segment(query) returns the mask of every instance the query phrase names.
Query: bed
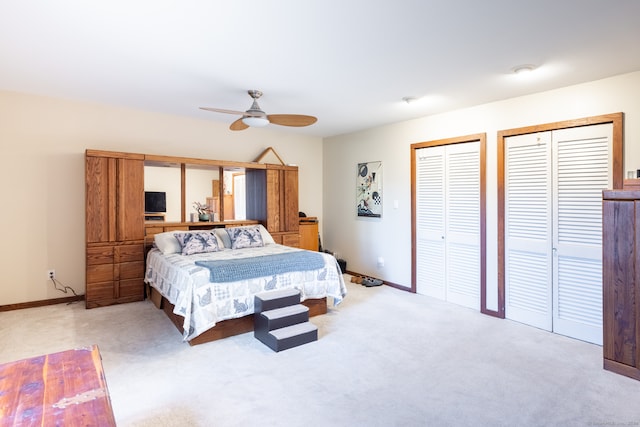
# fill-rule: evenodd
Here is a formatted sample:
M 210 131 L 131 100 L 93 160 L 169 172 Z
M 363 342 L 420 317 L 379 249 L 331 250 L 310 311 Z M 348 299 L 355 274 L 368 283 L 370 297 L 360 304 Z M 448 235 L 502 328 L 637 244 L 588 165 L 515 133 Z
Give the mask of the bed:
M 331 254 L 309 251 L 277 244 L 262 225 L 222 228 L 205 231 L 176 231 L 157 234 L 154 238 L 154 245 L 147 255 L 145 281 L 152 291 L 161 297 L 161 307 L 182 333 L 183 339 L 193 345 L 253 330 L 254 296 L 259 293 L 279 289 L 294 288 L 300 290 L 302 302 L 309 307 L 311 315 L 324 313 L 327 309 L 327 298 L 331 298 L 334 305 L 340 304 L 347 292 L 342 273 L 336 260 Z

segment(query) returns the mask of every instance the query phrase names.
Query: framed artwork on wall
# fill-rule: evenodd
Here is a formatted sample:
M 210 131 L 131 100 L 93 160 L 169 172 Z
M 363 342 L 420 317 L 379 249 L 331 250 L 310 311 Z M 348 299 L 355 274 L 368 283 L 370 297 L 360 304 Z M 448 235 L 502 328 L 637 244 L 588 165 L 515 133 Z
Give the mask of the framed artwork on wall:
M 376 162 L 358 163 L 357 168 L 356 199 L 357 216 L 362 217 L 369 217 L 380 218 L 382 214 L 382 161 L 374 161 Z

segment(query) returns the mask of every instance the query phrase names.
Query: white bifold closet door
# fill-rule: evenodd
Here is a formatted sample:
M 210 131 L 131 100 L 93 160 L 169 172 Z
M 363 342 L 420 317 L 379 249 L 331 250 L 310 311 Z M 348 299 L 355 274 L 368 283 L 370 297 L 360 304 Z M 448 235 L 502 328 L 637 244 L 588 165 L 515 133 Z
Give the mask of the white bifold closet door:
M 505 314 L 507 318 L 561 334 L 602 345 L 602 189 L 610 188 L 612 181 L 612 124 L 603 124 L 509 137 L 505 141 Z
M 480 142 L 463 143 L 416 149 L 416 293 L 427 295 L 475 309 L 480 309 L 480 277 L 481 273 L 480 256 Z

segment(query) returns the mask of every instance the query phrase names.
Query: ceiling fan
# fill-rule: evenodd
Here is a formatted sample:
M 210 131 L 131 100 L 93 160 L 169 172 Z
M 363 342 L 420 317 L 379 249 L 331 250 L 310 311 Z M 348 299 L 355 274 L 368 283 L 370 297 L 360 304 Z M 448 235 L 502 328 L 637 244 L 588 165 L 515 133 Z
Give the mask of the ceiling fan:
M 249 127 L 263 127 L 270 123 L 283 126 L 302 127 L 311 125 L 318 121 L 316 117 L 306 115 L 288 114 L 279 114 L 267 115 L 259 106 L 256 100 L 264 94 L 258 90 L 247 90 L 253 101 L 251 107 L 244 112 L 240 111 L 206 107 L 200 107 L 200 109 L 215 112 L 242 115 L 242 117 L 233 122 L 230 126 L 230 130 L 237 131 L 246 129 Z

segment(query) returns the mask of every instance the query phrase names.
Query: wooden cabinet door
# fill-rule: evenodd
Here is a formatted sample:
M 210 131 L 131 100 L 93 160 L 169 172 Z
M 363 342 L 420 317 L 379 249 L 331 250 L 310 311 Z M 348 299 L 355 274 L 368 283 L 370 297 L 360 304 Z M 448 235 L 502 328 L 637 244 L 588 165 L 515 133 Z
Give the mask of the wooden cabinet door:
M 281 206 L 281 222 L 284 231 L 294 232 L 299 230 L 299 215 L 298 192 L 298 170 L 288 169 L 282 170 L 281 191 L 283 202 Z
M 281 175 L 279 170 L 275 169 L 268 169 L 266 172 L 266 222 L 266 227 L 269 232 L 276 232 L 285 231 L 281 223 Z
M 135 240 L 144 240 L 144 160 L 135 159 L 86 156 L 86 235 L 87 243 L 96 243 Z
M 640 236 L 640 191 L 604 190 L 603 195 L 603 327 L 604 334 L 603 345 L 604 368 L 640 381 L 640 304 L 638 298 L 640 294 L 640 251 L 637 246 Z
M 143 160 L 120 158 L 117 162 L 117 213 L 116 240 L 121 241 L 140 240 L 144 239 L 144 164 Z
M 113 213 L 116 211 L 116 159 L 105 157 L 93 157 L 87 156 L 85 164 L 86 202 L 86 239 L 87 243 L 94 243 L 115 241 L 115 226 Z
M 626 365 L 634 367 L 638 366 L 637 338 L 636 273 L 636 267 L 635 240 L 637 232 L 636 214 L 638 202 L 630 200 L 605 200 L 603 206 L 604 220 L 603 245 L 603 320 L 605 332 L 603 346 L 604 358 Z
M 299 224 L 300 248 L 315 251 L 319 250 L 318 222 L 307 221 L 309 222 L 302 222 Z
M 267 195 L 267 229 L 271 232 L 297 232 L 299 228 L 298 215 L 298 170 L 293 168 L 271 167 L 267 169 L 266 189 Z

